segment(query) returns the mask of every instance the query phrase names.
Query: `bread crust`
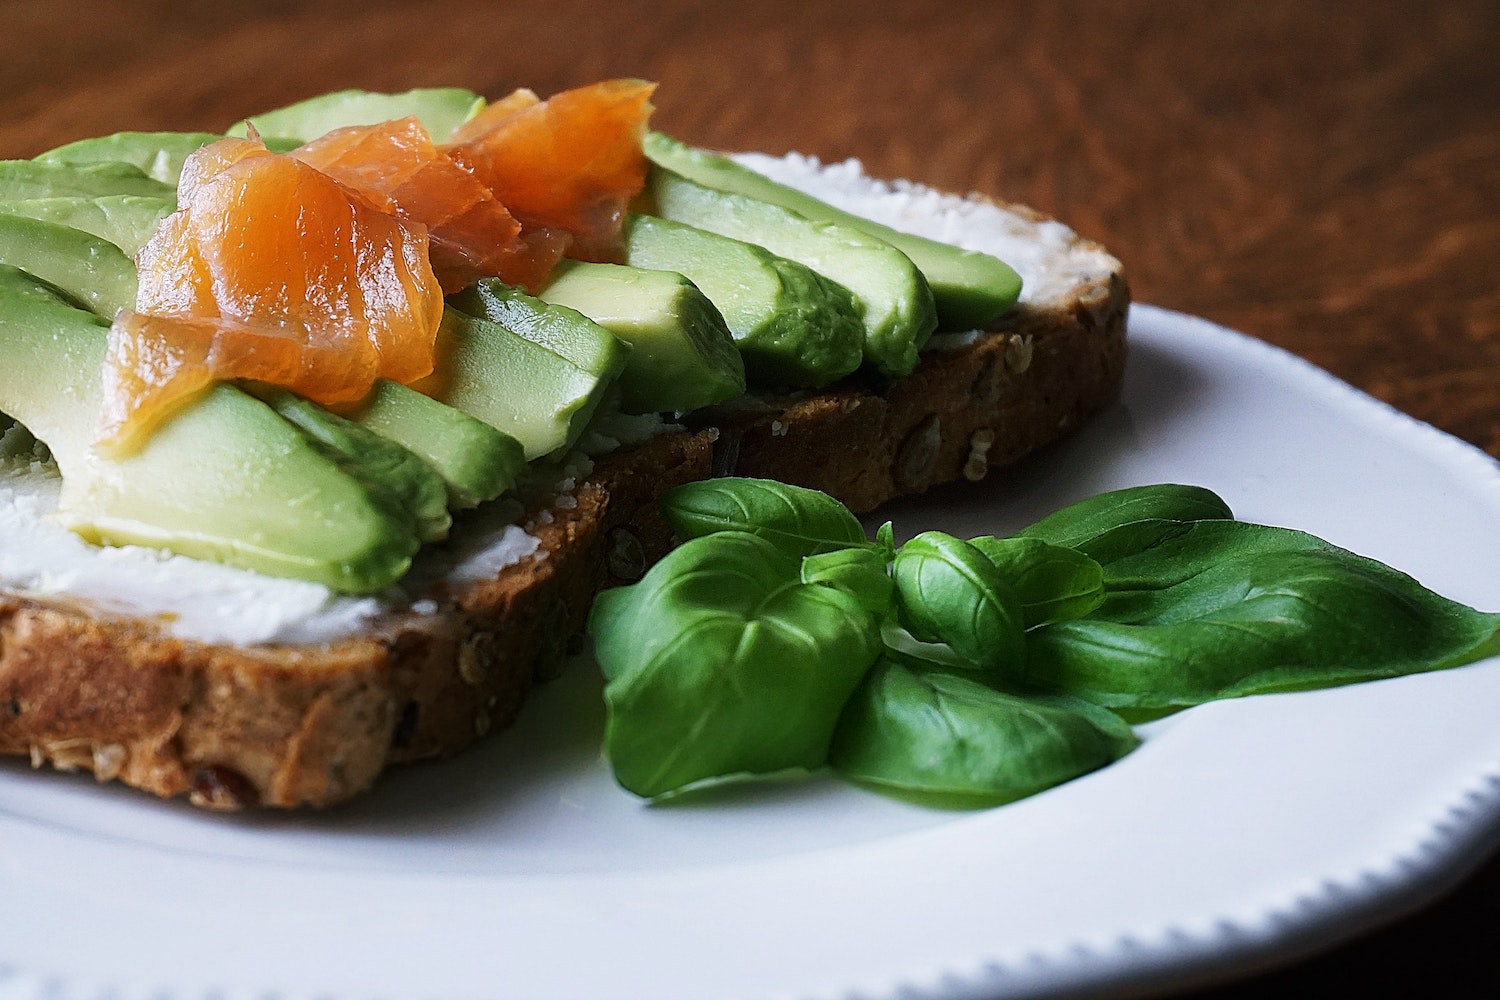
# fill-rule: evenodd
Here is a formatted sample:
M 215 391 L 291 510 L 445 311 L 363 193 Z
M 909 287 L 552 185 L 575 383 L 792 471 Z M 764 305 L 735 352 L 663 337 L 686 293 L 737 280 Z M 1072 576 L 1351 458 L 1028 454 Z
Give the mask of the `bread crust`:
M 937 484 L 985 478 L 991 468 L 1007 466 L 1067 433 L 1117 393 L 1125 361 L 1125 324 L 1129 291 L 1118 272 L 1075 298 L 1066 310 L 1017 310 L 989 334 L 957 347 L 927 351 L 912 374 L 886 386 L 854 383 L 813 395 L 779 397 L 737 407 L 737 412 L 712 418 L 720 432 L 716 445 L 715 472 L 780 480 L 829 492 L 857 512 L 866 512 L 895 497 L 923 492 Z
M 513 720 L 533 682 L 557 672 L 582 630 L 593 595 L 605 584 L 631 582 L 672 545 L 671 533 L 655 511 L 655 499 L 673 485 L 718 474 L 761 476 L 824 489 L 859 511 L 960 478 L 977 481 L 1064 435 L 1117 396 L 1124 366 L 1128 289 L 1117 262 L 1087 243 L 1114 266 L 1108 276 L 1081 286 L 1064 305 L 1017 308 L 983 336 L 925 352 L 915 373 L 888 385 L 851 381 L 830 391 L 749 400 L 694 416 L 692 426 L 601 459 L 564 505 L 534 510 L 529 530 L 542 542 L 537 557 L 510 566 L 494 579 L 435 595 L 436 613 L 398 612 L 364 637 L 320 645 L 243 647 L 178 641 L 150 622 L 99 617 L 87 610 L 0 593 L 0 753 L 29 755 L 33 765 L 78 770 L 209 808 L 330 806 L 368 789 L 389 765 L 452 755 Z

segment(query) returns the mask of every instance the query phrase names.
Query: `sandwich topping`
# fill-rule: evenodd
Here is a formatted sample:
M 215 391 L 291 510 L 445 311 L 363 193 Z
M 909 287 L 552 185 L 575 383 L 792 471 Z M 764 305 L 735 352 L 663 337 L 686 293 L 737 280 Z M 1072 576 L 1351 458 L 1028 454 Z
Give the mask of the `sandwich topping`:
M 545 103 L 526 90 L 488 107 L 461 129 L 458 143 L 439 149 L 415 115 L 390 123 L 340 128 L 286 154 L 274 154 L 256 136 L 216 140 L 187 157 L 177 189 L 178 210 L 164 220 L 137 256 L 139 287 L 135 308 L 113 318 L 98 443 L 112 453 L 126 453 L 168 415 L 213 383 L 237 378 L 276 385 L 323 405 L 352 403 L 368 396 L 378 378 L 409 384 L 432 373 L 445 292 L 455 292 L 486 276 L 537 288 L 565 251 L 594 260 L 618 256 L 625 204 L 643 187 L 646 163 L 640 148 L 653 86 L 637 81 L 614 81 L 564 93 Z
M 427 234 L 379 211 L 326 175 L 289 156 L 273 154 L 256 140 L 225 138 L 190 156 L 179 191 L 180 209 L 166 218 L 138 255 L 139 288 L 135 310 L 118 313 L 111 325 L 99 443 L 114 453 L 126 453 L 167 416 L 214 382 L 240 378 L 279 385 L 322 405 L 353 402 L 366 396 L 378 377 L 410 382 L 431 372 L 443 295 L 427 258 Z
M 391 586 L 478 565 L 491 574 L 536 551 L 504 498 L 527 476 L 555 480 L 600 426 L 640 424 L 738 394 L 824 384 L 849 368 L 797 369 L 798 353 L 831 330 L 881 351 L 880 368 L 904 362 L 933 331 L 928 284 L 918 276 L 909 302 L 880 303 L 892 319 L 875 332 L 871 305 L 796 257 L 810 200 L 777 216 L 777 252 L 676 221 L 650 181 L 673 172 L 643 155 L 669 141 L 643 142 L 653 86 L 639 81 L 610 81 L 541 99 L 526 90 L 488 104 L 462 91 L 330 96 L 253 118 L 241 137 L 154 133 L 138 158 L 126 139 L 86 140 L 43 156 L 27 170 L 129 201 L 140 217 L 115 214 L 105 236 L 0 214 L 0 225 L 47 234 L 62 231 L 91 250 L 87 274 L 27 265 L 0 281 L 5 324 L 63 321 L 82 346 L 64 355 L 105 374 L 68 413 L 53 412 L 66 392 L 0 385 L 0 407 L 51 449 L 43 476 L 32 459 L 6 462 L 0 482 L 1 587 L 23 593 L 77 596 L 115 612 L 159 619 L 169 631 L 192 639 L 261 642 L 339 638 L 410 598 Z M 873 182 L 854 163 L 829 166 L 799 157 L 739 159 L 777 181 L 882 223 L 1018 262 L 1024 303 L 1042 304 L 1068 274 L 1099 281 L 1118 265 L 1062 228 L 978 199 L 947 199 L 917 187 Z M 309 473 L 261 474 L 246 455 L 283 453 L 266 404 L 302 435 Z M 436 487 L 455 512 L 483 503 L 482 516 L 464 516 L 462 544 L 425 545 L 447 523 L 403 510 Z M 416 452 L 431 485 L 371 459 L 370 434 Z M 233 504 L 248 473 L 275 502 L 266 518 L 247 519 Z M 879 239 L 850 233 L 844 220 L 813 224 L 858 259 Z M 640 284 L 641 268 L 691 271 L 693 282 Z M 767 307 L 722 291 L 760 283 L 777 288 Z M 222 442 L 214 455 L 180 455 L 182 437 Z M 1014 288 L 980 298 L 990 312 L 1014 300 Z M 759 214 L 765 204 L 733 195 L 732 210 Z M 364 536 L 342 522 L 357 500 Z M 723 248 L 746 255 L 748 265 L 720 263 Z M 23 535 L 53 540 L 36 546 L 9 543 Z M 939 317 L 950 306 L 937 279 Z M 244 595 L 193 601 L 190 593 Z M 140 247 L 133 262 L 117 246 Z

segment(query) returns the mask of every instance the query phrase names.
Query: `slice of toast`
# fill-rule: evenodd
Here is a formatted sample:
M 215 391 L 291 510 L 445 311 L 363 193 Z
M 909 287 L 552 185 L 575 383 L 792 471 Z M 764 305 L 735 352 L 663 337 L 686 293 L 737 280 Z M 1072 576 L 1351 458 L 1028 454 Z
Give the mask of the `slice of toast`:
M 211 808 L 328 806 L 365 791 L 388 765 L 451 755 L 513 720 L 533 682 L 558 671 L 582 631 L 593 596 L 602 586 L 636 580 L 673 542 L 654 501 L 672 485 L 717 474 L 769 477 L 825 490 L 859 511 L 960 478 L 976 481 L 1061 437 L 1115 397 L 1123 374 L 1128 290 L 1118 262 L 1101 248 L 1022 208 L 1003 206 L 1011 225 L 1049 241 L 1053 274 L 988 332 L 937 336 L 913 374 L 887 385 L 853 379 L 829 390 L 743 400 L 689 416 L 687 425 L 602 457 L 570 490 L 535 503 L 522 518 L 537 551 L 482 580 L 438 580 L 416 600 L 387 608 L 353 632 L 326 641 L 241 644 L 180 638 L 167 619 L 115 614 L 65 595 L 0 590 L 0 753 L 28 755 L 34 766 L 91 770 L 95 776 Z

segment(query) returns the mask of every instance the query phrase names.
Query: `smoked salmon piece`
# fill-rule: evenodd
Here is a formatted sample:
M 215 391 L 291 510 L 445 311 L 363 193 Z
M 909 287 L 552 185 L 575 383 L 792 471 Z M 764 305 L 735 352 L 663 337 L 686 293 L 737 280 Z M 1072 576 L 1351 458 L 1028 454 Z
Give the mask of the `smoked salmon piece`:
M 104 379 L 109 392 L 97 440 L 106 450 L 125 451 L 175 408 L 215 381 L 237 378 L 271 382 L 322 404 L 348 403 L 365 396 L 379 377 L 407 383 L 431 373 L 443 305 L 442 290 L 429 262 L 426 228 L 402 222 L 320 171 L 292 157 L 270 153 L 258 140 L 229 138 L 210 144 L 188 159 L 179 185 L 179 210 L 166 218 L 138 255 L 139 287 L 135 311 L 122 313 L 112 326 Z
M 648 166 L 641 147 L 652 107 L 650 100 L 655 84 L 623 78 L 564 91 L 540 102 L 531 91 L 518 91 L 486 108 L 456 131 L 447 152 L 490 189 L 527 230 L 558 230 L 570 237 L 569 256 L 592 261 L 618 261 L 622 250 L 622 229 L 629 201 L 642 190 Z
M 390 214 L 427 227 L 432 267 L 445 293 L 455 292 L 482 278 L 495 277 L 536 291 L 561 257 L 562 240 L 540 241 L 521 235 L 521 225 L 485 185 L 436 146 L 416 116 L 378 124 L 337 129 L 292 151 L 290 155 L 324 172 Z
M 618 260 L 627 205 L 644 186 L 648 163 L 642 149 L 655 84 L 625 78 L 565 91 L 544 100 L 524 89 L 490 105 L 456 131 L 452 144 L 438 147 L 415 117 L 333 131 L 285 155 L 270 153 L 255 135 L 212 142 L 187 158 L 179 182 L 177 211 L 165 219 L 137 256 L 140 281 L 135 311 L 121 312 L 112 326 L 104 376 L 107 394 L 97 442 L 106 450 L 126 451 L 178 407 L 219 380 L 242 379 L 272 383 L 326 406 L 355 402 L 383 377 L 406 385 L 431 373 L 444 295 L 489 276 L 536 291 L 564 255 L 595 261 Z
M 128 451 L 181 406 L 219 381 L 241 378 L 290 387 L 306 381 L 311 372 L 324 379 L 336 374 L 339 380 L 351 385 L 374 384 L 374 353 L 348 349 L 338 342 L 314 343 L 301 328 L 248 324 L 229 318 L 199 318 L 124 311 L 117 316 L 110 331 L 104 374 L 104 404 L 101 414 L 101 431 L 117 450 Z

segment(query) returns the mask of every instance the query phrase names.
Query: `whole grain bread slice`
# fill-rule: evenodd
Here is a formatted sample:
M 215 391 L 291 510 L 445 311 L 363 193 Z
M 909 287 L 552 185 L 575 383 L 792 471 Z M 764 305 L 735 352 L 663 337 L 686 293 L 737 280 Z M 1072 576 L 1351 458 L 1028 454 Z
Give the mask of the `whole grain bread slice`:
M 859 512 L 948 481 L 981 479 L 1063 436 L 1116 396 L 1123 372 L 1128 289 L 1118 263 L 1097 245 L 1077 239 L 1071 249 L 1100 264 L 1064 296 L 1020 305 L 985 333 L 939 339 L 910 376 L 889 384 L 852 380 L 825 392 L 750 398 L 693 416 L 689 427 L 607 455 L 563 500 L 546 502 L 527 513 L 527 528 L 541 542 L 536 554 L 481 582 L 437 586 L 417 604 L 393 609 L 359 636 L 322 644 L 241 646 L 182 641 L 153 621 L 105 616 L 96 609 L 0 591 L 0 753 L 28 755 L 33 765 L 78 770 L 209 808 L 330 806 L 364 791 L 391 765 L 452 755 L 513 720 L 533 683 L 558 671 L 581 633 L 593 596 L 603 586 L 636 580 L 674 541 L 654 505 L 667 488 L 716 474 L 767 477 L 826 490 Z

